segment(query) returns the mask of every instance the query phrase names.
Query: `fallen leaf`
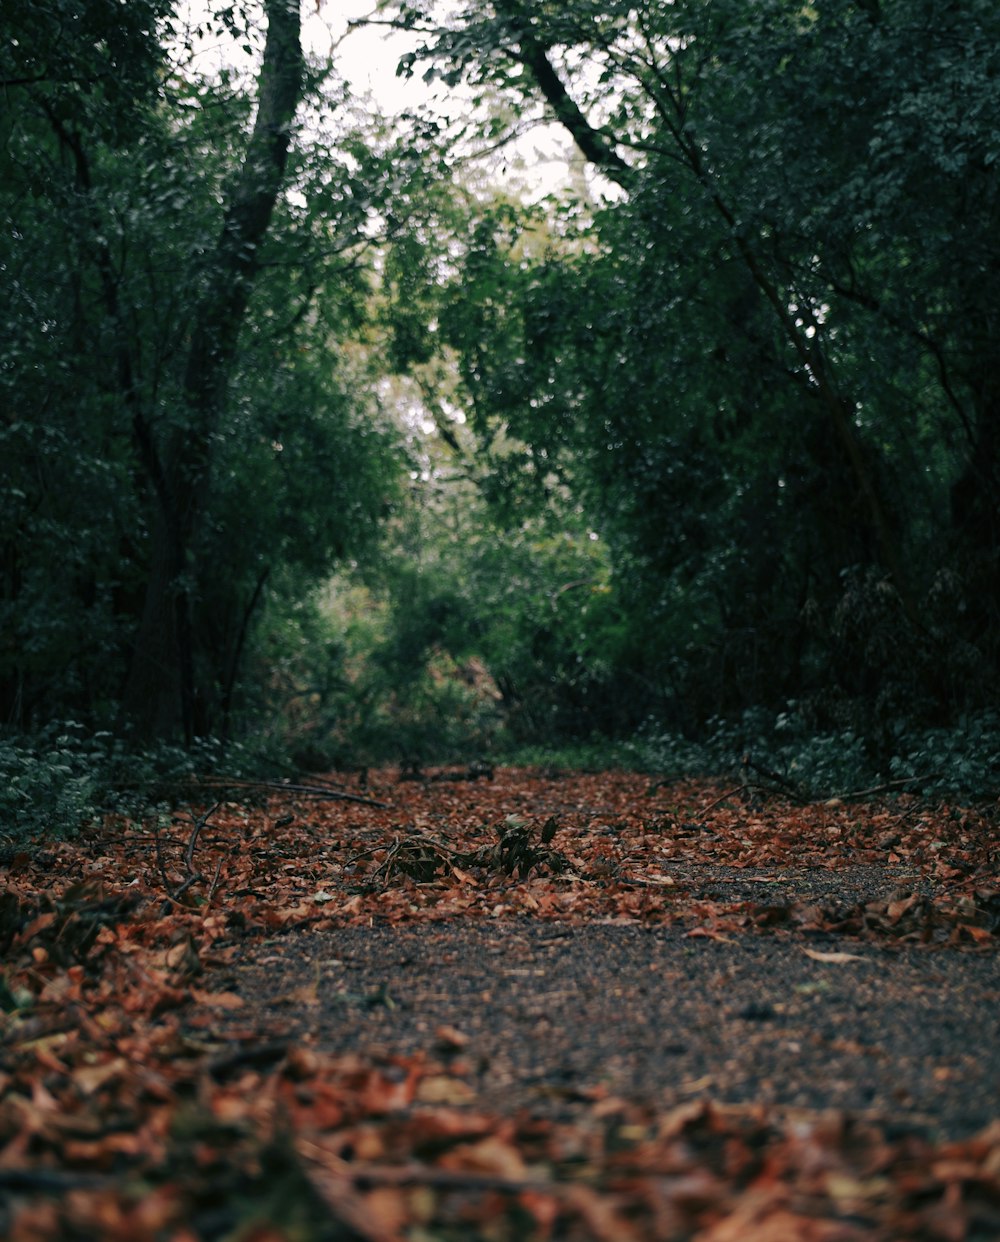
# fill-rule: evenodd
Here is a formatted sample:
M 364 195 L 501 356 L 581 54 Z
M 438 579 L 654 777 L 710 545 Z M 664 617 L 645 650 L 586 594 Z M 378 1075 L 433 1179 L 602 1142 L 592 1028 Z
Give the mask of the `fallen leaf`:
M 462 1080 L 448 1075 L 433 1075 L 421 1079 L 417 1087 L 416 1098 L 420 1103 L 431 1104 L 465 1105 L 475 1098 L 476 1092 L 469 1084 Z
M 75 1070 L 72 1075 L 73 1081 L 85 1095 L 89 1095 L 120 1077 L 128 1067 L 128 1063 L 122 1058 L 115 1058 L 114 1060 L 94 1066 L 85 1066 Z
M 843 951 L 823 951 L 806 948 L 802 951 L 813 960 L 826 963 L 839 964 L 855 961 L 861 961 L 866 960 L 863 956 Z
M 228 992 L 208 992 L 195 988 L 191 988 L 191 996 L 197 1003 L 219 1009 L 228 1010 L 233 1010 L 245 1007 L 246 1001 L 236 993 Z
M 451 1025 L 441 1025 L 435 1029 L 435 1037 L 438 1043 L 447 1049 L 462 1049 L 469 1043 L 469 1037 Z
M 701 938 L 723 943 L 733 943 L 733 939 L 716 930 L 705 927 L 696 927 L 685 933 L 685 938 Z
M 0 927 L 7 937 L 0 988 L 0 1183 L 12 1201 L 2 1225 L 14 1242 L 57 1242 L 66 1237 L 194 1241 L 216 1209 L 231 1234 L 266 1242 L 308 1232 L 313 1191 L 327 1204 L 327 1226 L 369 1241 L 404 1237 L 689 1238 L 709 1242 L 855 1242 L 867 1237 L 990 1237 L 1000 1190 L 1000 1122 L 969 1140 L 937 1142 L 932 1122 L 945 1132 L 994 1069 L 989 1042 L 941 1028 L 941 1054 L 921 1065 L 936 1091 L 921 1099 L 908 1078 L 878 1095 L 861 1125 L 770 1105 L 789 1061 L 812 1055 L 802 1023 L 815 1018 L 819 1052 L 857 1063 L 878 1081 L 893 1083 L 896 1031 L 871 1044 L 852 1023 L 834 1024 L 845 972 L 791 971 L 782 996 L 747 1005 L 739 977 L 744 946 L 776 945 L 775 984 L 791 950 L 828 965 L 868 960 L 890 991 L 896 958 L 874 956 L 867 946 L 923 940 L 985 968 L 1000 927 L 995 812 L 911 805 L 794 808 L 776 799 L 751 808 L 703 782 L 673 782 L 667 791 L 634 774 L 505 771 L 490 786 L 413 785 L 389 812 L 365 805 L 298 810 L 280 790 L 266 806 L 223 803 L 196 844 L 199 873 L 225 876 L 209 903 L 167 902 L 163 875 L 183 875 L 188 836 L 160 837 L 164 869 L 144 826 L 118 819 L 0 867 Z M 579 928 L 600 924 L 663 929 L 683 967 L 623 978 L 614 1003 L 645 1008 L 641 995 L 699 1003 L 704 1021 L 647 1034 L 655 1054 L 676 1058 L 668 1098 L 595 1075 L 547 1075 L 556 1066 L 572 1071 L 592 1019 L 615 1013 L 594 1005 L 579 965 L 565 972 L 564 949 L 579 956 Z M 704 1054 L 735 1015 L 762 1023 L 743 1032 L 759 1061 L 761 1089 L 754 1104 L 732 1104 L 732 1072 Z M 494 1055 L 494 1028 L 525 1044 L 537 1082 L 516 1079 L 525 1062 Z M 489 955 L 480 959 L 437 927 L 475 924 L 490 937 Z M 417 924 L 440 978 L 419 979 L 406 938 Z M 374 889 L 363 878 L 390 857 L 419 864 L 417 877 L 388 867 Z M 356 1053 L 324 1052 L 327 1029 L 352 1042 Z M 359 951 L 337 937 L 343 927 L 373 931 Z M 451 989 L 455 961 L 472 970 L 471 989 Z M 495 824 L 507 833 L 508 868 L 497 866 Z M 578 988 L 580 1021 L 564 1019 L 568 988 Z M 539 934 L 549 958 L 534 965 L 525 942 Z M 923 1138 L 906 1130 L 916 1108 L 928 1109 Z M 819 1103 L 834 1096 L 821 1071 L 810 1087 Z M 411 1030 L 414 1054 L 394 1057 L 399 1032 Z M 102 891 L 73 888 L 80 875 L 101 873 Z M 429 987 L 437 1007 L 413 1028 Z M 526 1085 L 540 1108 L 516 1111 Z M 510 1082 L 510 1105 L 485 1083 Z M 557 822 L 567 854 L 548 850 Z M 951 1001 L 953 980 L 926 988 Z M 703 1002 L 732 982 L 725 1005 Z M 857 939 L 813 940 L 804 929 Z M 979 1022 L 984 1002 L 970 997 L 970 1014 Z M 437 878 L 418 884 L 424 859 Z M 887 868 L 886 849 L 905 867 Z
M 527 1172 L 523 1157 L 514 1145 L 499 1136 L 491 1135 L 475 1143 L 458 1145 L 440 1159 L 441 1168 L 486 1173 L 513 1180 L 523 1179 Z

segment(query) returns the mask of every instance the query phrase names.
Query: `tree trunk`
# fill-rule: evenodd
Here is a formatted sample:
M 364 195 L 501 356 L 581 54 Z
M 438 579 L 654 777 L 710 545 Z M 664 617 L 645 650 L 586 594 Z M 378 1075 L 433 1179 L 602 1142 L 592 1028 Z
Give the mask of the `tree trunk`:
M 157 450 L 163 473 L 157 489 L 150 563 L 144 606 L 121 705 L 125 725 L 137 739 L 148 741 L 182 733 L 189 744 L 195 730 L 195 637 L 191 626 L 192 605 L 199 569 L 192 556 L 193 541 L 210 499 L 213 439 L 219 427 L 258 263 L 258 250 L 266 236 L 285 173 L 292 124 L 302 88 L 304 64 L 300 46 L 299 0 L 264 0 L 268 29 L 258 88 L 258 110 L 243 165 L 226 212 L 222 231 L 209 270 L 206 289 L 196 311 L 183 382 L 183 413 L 166 443 Z M 146 445 L 138 444 L 142 457 L 147 458 Z
M 1000 465 L 1000 378 L 990 365 L 990 354 L 984 349 L 985 365 L 981 376 L 974 376 L 970 385 L 974 395 L 974 440 L 963 472 L 953 485 L 950 498 L 955 560 L 963 580 L 964 596 L 961 618 L 961 637 L 977 647 L 982 658 L 983 683 L 991 685 L 990 694 L 996 693 L 991 683 L 1000 667 Z

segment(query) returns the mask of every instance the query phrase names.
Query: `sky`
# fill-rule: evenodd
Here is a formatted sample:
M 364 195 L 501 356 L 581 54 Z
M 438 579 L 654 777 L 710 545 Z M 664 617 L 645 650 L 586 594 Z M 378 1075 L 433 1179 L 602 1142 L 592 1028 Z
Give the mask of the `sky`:
M 429 100 L 432 94 L 418 76 L 408 80 L 397 78 L 395 70 L 400 56 L 415 45 L 414 38 L 380 27 L 370 27 L 354 30 L 344 38 L 350 23 L 370 15 L 374 7 L 373 0 L 308 0 L 303 9 L 303 40 L 307 48 L 325 57 L 335 48 L 343 70 L 356 89 L 369 91 L 387 111 L 397 112 Z
M 434 106 L 435 99 L 454 108 L 455 89 L 424 83 L 419 71 L 409 78 L 396 77 L 396 66 L 401 56 L 416 46 L 416 37 L 374 25 L 348 30 L 350 24 L 372 14 L 376 0 L 303 0 L 303 41 L 308 50 L 325 59 L 333 53 L 342 71 L 357 93 L 369 93 L 381 111 L 392 114 L 420 106 Z M 513 145 L 509 156 L 519 164 L 518 180 L 523 183 L 526 198 L 533 199 L 561 188 L 570 176 L 565 156 L 570 145 L 564 132 L 556 125 L 540 126 Z M 250 62 L 231 40 L 206 41 L 199 56 L 210 66 L 226 63 L 242 67 Z M 184 0 L 177 7 L 193 22 L 217 5 L 211 0 Z M 500 165 L 499 174 L 504 176 L 507 170 Z
M 347 35 L 349 23 L 373 14 L 375 0 L 302 0 L 303 44 L 323 59 L 334 53 L 351 81 L 359 90 L 370 90 L 386 109 L 397 111 L 413 106 L 417 98 L 425 98 L 429 93 L 418 77 L 408 83 L 396 78 L 395 69 L 399 56 L 414 44 L 403 33 L 373 27 L 357 29 Z M 203 68 L 213 68 L 225 64 L 241 68 L 249 67 L 252 62 L 237 43 L 226 37 L 205 37 L 198 42 L 197 60 Z M 222 7 L 220 0 L 177 0 L 176 7 L 183 24 L 196 28 L 213 11 Z
M 337 51 L 342 70 L 357 90 L 368 90 L 384 110 L 398 112 L 422 104 L 433 105 L 436 98 L 454 105 L 454 89 L 423 83 L 419 70 L 410 78 L 396 77 L 396 67 L 401 56 L 418 45 L 416 36 L 375 26 L 353 30 L 341 43 Z M 567 182 L 569 171 L 565 158 L 570 143 L 559 125 L 538 126 L 524 139 L 513 145 L 513 153 L 525 166 L 518 172 L 530 198 L 551 192 Z M 307 46 L 322 55 L 327 55 L 348 28 L 349 24 L 373 13 L 374 0 L 308 0 L 303 10 L 304 40 Z

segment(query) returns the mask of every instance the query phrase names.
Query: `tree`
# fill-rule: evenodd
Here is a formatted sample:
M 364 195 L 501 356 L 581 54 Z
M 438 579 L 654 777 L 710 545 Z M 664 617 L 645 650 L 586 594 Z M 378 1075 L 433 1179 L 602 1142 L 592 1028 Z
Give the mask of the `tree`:
M 366 224 L 411 165 L 390 148 L 397 138 L 365 119 L 363 134 L 337 83 L 301 60 L 297 6 L 271 5 L 256 102 L 233 69 L 202 79 L 185 61 L 183 34 L 166 5 L 132 6 L 124 32 L 116 23 L 119 6 L 68 4 L 24 11 L 2 67 L 6 82 L 2 257 L 11 292 L 3 311 L 3 482 L 0 677 L 5 718 L 22 726 L 69 714 L 97 725 L 126 721 L 139 738 L 186 736 L 225 729 L 258 620 L 310 590 L 341 555 L 362 550 L 391 500 L 399 465 L 394 432 L 375 407 L 373 378 L 344 342 L 363 330 L 372 249 Z M 293 117 L 308 84 L 311 99 L 343 106 L 328 146 L 292 142 Z M 235 10 L 224 10 L 214 34 L 255 41 Z
M 224 731 L 242 703 L 266 699 L 267 670 L 257 656 L 295 631 L 295 607 L 389 517 L 382 597 L 394 600 L 371 686 L 442 661 L 486 656 L 510 703 L 531 701 L 538 728 L 630 730 L 648 714 L 693 729 L 715 714 L 805 700 L 817 721 L 929 719 L 989 701 L 1000 667 L 995 291 L 1000 18 L 986 0 L 965 4 L 688 0 L 637 7 L 612 0 L 383 2 L 380 19 L 421 33 L 401 69 L 464 84 L 460 125 L 414 115 L 394 127 L 351 116 L 349 93 L 301 55 L 297 6 L 270 0 L 259 10 L 225 6 L 204 21 L 260 55 L 257 84 L 231 67 L 205 79 L 185 61 L 185 33 L 165 1 L 60 0 L 17 10 L 0 61 L 4 94 L 0 255 L 8 294 L 1 309 L 0 697 L 5 718 L 19 724 L 61 713 L 129 726 L 138 739 Z M 589 172 L 572 195 L 526 208 L 512 190 L 455 170 L 455 154 L 496 147 L 539 117 L 559 121 Z M 411 387 L 396 427 L 388 393 L 402 371 Z M 429 494 L 400 501 L 401 470 Z M 241 700 L 240 669 L 254 667 L 258 686 Z
M 529 275 L 511 272 L 502 325 L 463 273 L 464 319 L 453 341 L 473 378 L 479 357 L 518 359 L 509 383 L 478 385 L 473 403 L 484 418 L 510 425 L 536 451 L 572 457 L 645 632 L 666 632 L 677 650 L 677 609 L 689 614 L 686 648 L 719 658 L 722 709 L 762 692 L 776 698 L 823 685 L 892 713 L 946 710 L 978 696 L 967 655 L 970 640 L 995 675 L 1000 636 L 983 567 L 983 550 L 994 547 L 991 388 L 972 360 L 992 356 L 979 330 L 992 320 L 990 285 L 974 275 L 991 269 L 998 252 L 989 220 L 997 191 L 991 123 L 996 103 L 998 18 L 993 5 L 862 4 L 837 0 L 812 8 L 731 0 L 636 6 L 588 1 L 559 5 L 473 3 L 439 18 L 436 4 L 386 4 L 390 19 L 423 33 L 427 72 L 502 95 L 519 116 L 543 106 L 572 136 L 585 159 L 619 190 L 596 215 L 589 254 L 547 256 Z M 949 609 L 939 587 L 959 545 L 979 568 L 965 574 L 962 608 Z M 870 643 L 844 618 L 865 597 L 896 641 Z M 726 654 L 739 630 L 749 638 L 732 660 Z
M 134 434 L 157 500 L 152 536 L 151 560 L 143 610 L 122 703 L 124 717 L 142 739 L 170 734 L 179 717 L 189 741 L 197 727 L 190 585 L 184 578 L 191 568 L 192 544 L 206 508 L 214 443 L 232 379 L 238 340 L 258 269 L 258 253 L 265 239 L 285 173 L 293 120 L 302 89 L 304 71 L 297 0 L 265 0 L 267 35 L 258 85 L 257 112 L 240 172 L 230 195 L 219 240 L 205 263 L 201 296 L 195 309 L 180 395 L 184 417 L 158 442 L 143 411 L 133 412 Z
M 0 54 L 0 75 L 4 88 L 2 167 L 4 305 L 0 373 L 0 468 L 4 497 L 0 522 L 2 638 L 0 642 L 0 700 L 4 718 L 18 724 L 30 720 L 39 701 L 98 703 L 114 695 L 107 667 L 120 640 L 112 596 L 128 586 L 117 564 L 124 532 L 137 522 L 137 511 L 124 485 L 121 447 L 129 428 L 112 412 L 129 360 L 115 345 L 114 312 L 119 309 L 114 217 L 123 202 L 103 213 L 95 192 L 97 151 L 106 166 L 138 138 L 158 97 L 168 6 L 158 0 L 130 5 L 126 14 L 118 3 L 66 3 L 18 7 L 4 16 L 8 37 Z

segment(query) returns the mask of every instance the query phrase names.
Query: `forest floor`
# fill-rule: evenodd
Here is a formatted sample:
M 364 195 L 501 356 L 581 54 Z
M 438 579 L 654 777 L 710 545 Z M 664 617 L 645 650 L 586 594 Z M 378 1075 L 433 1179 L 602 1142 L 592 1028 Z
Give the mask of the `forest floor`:
M 756 787 L 657 781 L 637 774 L 516 771 L 403 781 L 379 772 L 363 787 L 324 779 L 278 789 L 231 782 L 216 790 L 162 791 L 170 806 L 137 821 L 115 816 L 77 838 L 4 854 L 0 877 L 0 1234 L 16 1242 L 81 1239 L 261 1242 L 596 1239 L 605 1242 L 851 1242 L 864 1239 L 972 1242 L 1000 1239 L 1000 877 L 996 806 L 935 806 L 910 798 L 795 805 Z

